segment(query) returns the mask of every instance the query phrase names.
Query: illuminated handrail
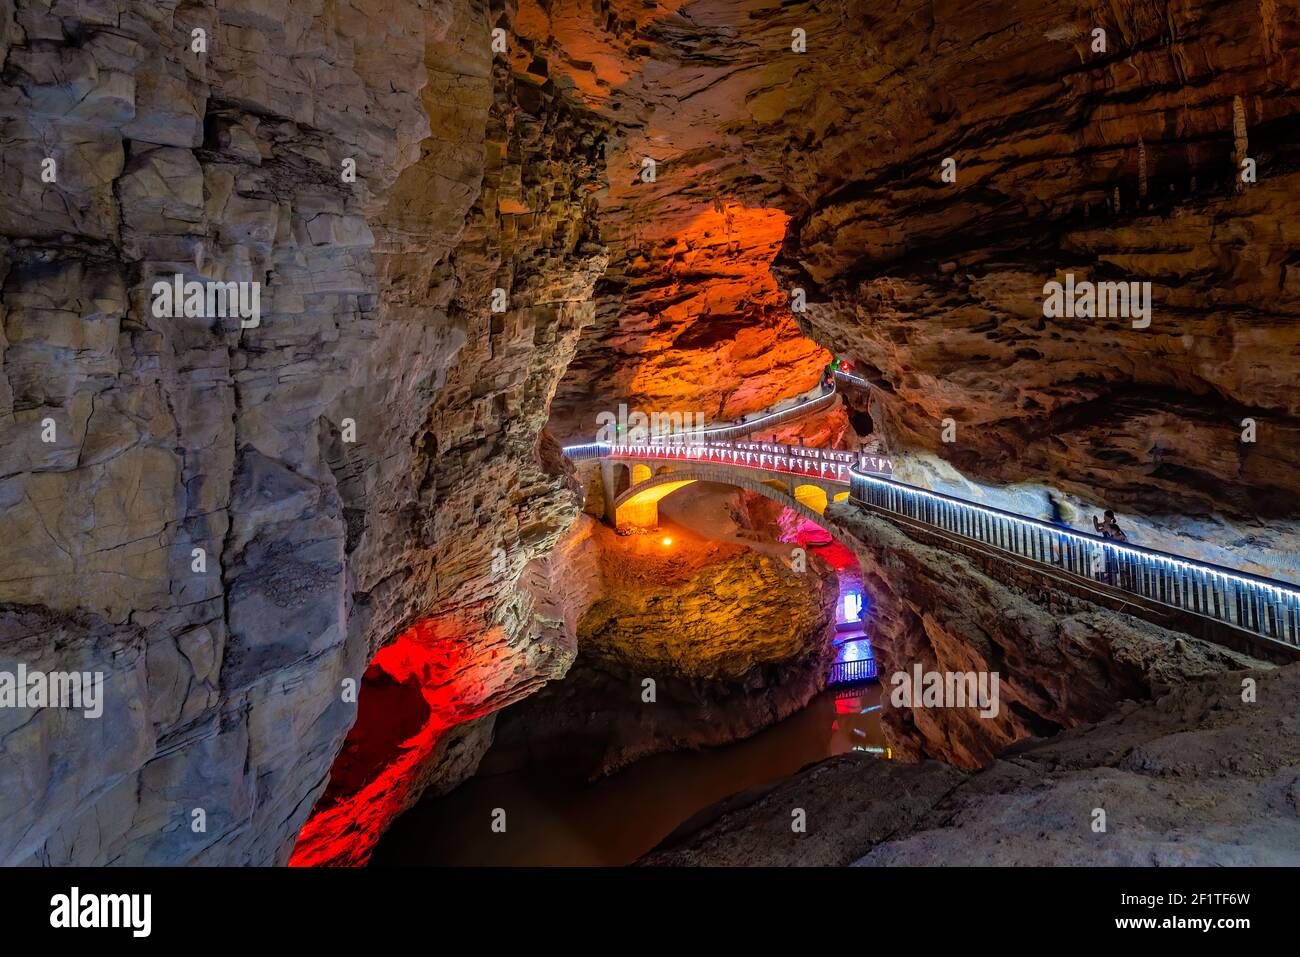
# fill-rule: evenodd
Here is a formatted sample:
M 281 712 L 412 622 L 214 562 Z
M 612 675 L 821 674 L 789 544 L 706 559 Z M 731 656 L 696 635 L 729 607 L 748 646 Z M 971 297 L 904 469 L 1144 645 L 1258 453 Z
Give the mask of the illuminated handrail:
M 836 391 L 833 387 L 819 395 L 780 411 L 761 415 L 756 419 L 729 425 L 712 426 L 706 428 L 648 437 L 651 444 L 687 442 L 697 442 L 710 439 L 721 440 L 747 435 L 760 429 L 771 428 L 819 410 L 832 404 L 836 396 Z
M 565 454 L 576 459 L 603 457 L 622 459 L 643 459 L 663 461 L 680 461 L 737 467 L 765 472 L 775 472 L 820 479 L 842 485 L 849 484 L 849 470 L 851 463 L 785 455 L 774 452 L 765 452 L 760 449 L 738 449 L 712 444 L 688 445 L 652 445 L 595 444 L 565 448 Z
M 828 686 L 844 685 L 869 681 L 877 677 L 877 663 L 874 657 L 855 660 L 836 662 L 832 664 L 828 681 Z
M 851 499 L 1043 564 L 1110 585 L 1158 603 L 1216 620 L 1300 648 L 1300 589 L 1291 584 L 1141 546 L 1119 542 L 903 483 L 851 468 Z
M 594 443 L 564 447 L 564 456 L 576 461 L 607 457 L 628 457 L 711 462 L 767 469 L 780 463 L 778 470 L 806 474 L 817 472 L 823 465 L 836 467 L 831 471 L 839 481 L 848 482 L 846 468 L 856 464 L 865 471 L 875 474 L 893 474 L 893 461 L 885 456 L 841 450 L 768 443 L 707 442 L 695 444 L 622 444 Z

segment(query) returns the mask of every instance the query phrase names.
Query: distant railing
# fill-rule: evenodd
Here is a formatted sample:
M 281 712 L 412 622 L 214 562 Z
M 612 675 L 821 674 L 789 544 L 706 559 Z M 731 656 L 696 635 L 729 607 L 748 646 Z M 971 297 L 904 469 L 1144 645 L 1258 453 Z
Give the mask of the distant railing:
M 714 441 L 700 444 L 623 444 L 593 443 L 564 447 L 563 455 L 575 461 L 603 458 L 639 458 L 721 464 L 818 477 L 847 484 L 849 468 L 855 465 L 864 472 L 886 475 L 893 473 L 893 461 L 886 456 L 833 449 L 796 446 L 772 443 Z
M 834 388 L 785 409 L 761 415 L 751 420 L 745 420 L 729 425 L 712 426 L 702 429 L 649 437 L 649 443 L 697 443 L 706 441 L 734 439 L 748 435 L 760 429 L 772 428 L 828 407 L 833 404 L 836 394 Z
M 772 472 L 781 472 L 848 485 L 850 468 L 855 464 L 865 472 L 875 471 L 880 474 L 892 473 L 892 461 L 881 456 L 856 454 L 839 450 L 757 443 L 717 443 L 693 445 L 679 444 L 657 445 L 642 444 L 632 445 L 593 443 L 585 445 L 567 447 L 563 450 L 566 457 L 575 460 L 602 458 L 634 459 L 639 458 L 663 461 L 677 461 L 734 466 Z
M 585 444 L 564 447 L 562 451 L 565 457 L 573 461 L 580 461 L 606 457 L 612 447 L 606 443 L 589 443 Z
M 1067 572 L 1103 583 L 1162 604 L 1200 615 L 1300 648 L 1300 590 L 1294 585 L 1135 545 L 1121 543 L 1024 516 L 918 488 L 860 470 L 851 470 L 851 499 Z
M 837 662 L 832 665 L 828 682 L 828 686 L 842 685 L 867 682 L 877 678 L 877 666 L 876 661 L 874 657 L 857 660 Z

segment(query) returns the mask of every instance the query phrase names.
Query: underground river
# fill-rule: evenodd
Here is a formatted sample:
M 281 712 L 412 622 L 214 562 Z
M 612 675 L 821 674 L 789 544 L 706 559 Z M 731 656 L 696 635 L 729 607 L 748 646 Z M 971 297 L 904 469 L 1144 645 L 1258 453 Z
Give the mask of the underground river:
M 727 806 L 716 803 L 735 795 L 740 804 L 765 787 L 821 759 L 856 749 L 888 758 L 879 716 L 880 685 L 874 684 L 821 693 L 800 711 L 745 740 L 717 748 L 664 753 L 646 757 L 609 776 L 591 782 L 537 764 L 504 773 L 478 775 L 444 797 L 421 802 L 398 819 L 379 842 L 370 861 L 377 865 L 621 865 L 630 863 L 671 836 L 676 839 L 701 826 Z M 818 553 L 837 569 L 842 587 L 836 618 L 845 619 L 847 596 L 861 596 L 861 579 L 851 554 L 810 523 L 790 525 L 785 542 L 757 540 L 737 523 L 728 502 L 735 489 L 701 482 L 664 500 L 660 516 L 666 532 L 748 545 L 773 555 L 786 555 L 795 543 Z M 840 626 L 832 640 L 841 648 L 836 660 L 855 659 L 871 653 L 861 630 Z M 506 831 L 493 830 L 491 823 L 504 810 Z M 482 764 L 491 768 L 491 751 Z

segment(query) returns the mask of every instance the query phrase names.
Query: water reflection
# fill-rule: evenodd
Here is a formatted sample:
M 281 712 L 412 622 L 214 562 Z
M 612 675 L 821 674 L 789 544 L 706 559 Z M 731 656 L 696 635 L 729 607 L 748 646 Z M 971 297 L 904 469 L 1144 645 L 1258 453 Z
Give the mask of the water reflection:
M 375 849 L 373 865 L 623 865 L 652 849 L 681 824 L 716 801 L 791 774 L 809 763 L 853 750 L 888 758 L 879 718 L 880 686 L 873 685 L 853 691 L 826 692 L 792 717 L 742 742 L 716 749 L 655 755 L 593 785 L 564 778 L 537 767 L 520 773 L 474 778 L 446 797 L 423 802 L 399 818 Z M 493 833 L 491 825 L 495 809 L 506 811 L 506 833 Z

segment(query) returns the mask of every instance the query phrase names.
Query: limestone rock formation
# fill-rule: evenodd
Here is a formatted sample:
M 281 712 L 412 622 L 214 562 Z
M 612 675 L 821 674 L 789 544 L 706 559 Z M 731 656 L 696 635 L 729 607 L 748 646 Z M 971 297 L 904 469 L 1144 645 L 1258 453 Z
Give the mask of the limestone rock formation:
M 576 512 L 576 496 L 539 438 L 553 389 L 574 350 L 607 258 L 591 224 L 591 191 L 601 184 L 603 122 L 579 113 L 547 79 L 518 76 L 490 51 L 490 13 L 482 0 L 380 0 L 354 5 L 217 2 L 203 6 L 124 0 L 77 5 L 21 1 L 0 13 L 5 198 L 0 205 L 0 568 L 0 658 L 5 665 L 106 672 L 107 702 L 98 724 L 58 710 L 0 712 L 7 785 L 0 792 L 0 860 L 9 863 L 284 863 L 357 713 L 343 686 L 360 678 L 377 649 L 414 630 L 440 660 L 438 714 L 445 727 L 476 719 L 531 691 L 568 664 L 515 584 L 526 562 L 548 550 Z M 260 284 L 260 322 L 154 314 L 151 284 L 173 276 Z M 491 312 L 493 288 L 507 291 L 506 312 Z
M 1136 865 L 1293 866 L 1300 862 L 1300 823 L 1295 812 L 1300 726 L 1292 704 L 1300 690 L 1300 664 L 1265 672 L 1237 672 L 1197 679 L 1145 704 L 1129 704 L 1101 722 L 1066 731 L 1056 739 L 1019 745 L 979 772 L 965 773 L 938 762 L 902 766 L 851 753 L 827 760 L 785 780 L 746 807 L 738 807 L 675 846 L 659 849 L 641 860 L 650 865 L 987 865 L 1132 866 Z M 807 810 L 807 833 L 794 833 L 789 826 L 791 807 Z M 1243 700 L 1246 679 L 1257 683 L 1257 699 Z M 1097 808 L 1106 811 L 1105 830 L 1094 829 Z
M 760 0 L 701 0 L 646 6 L 624 0 L 521 5 L 519 26 L 581 97 L 615 124 L 601 226 L 613 259 L 601 306 L 558 393 L 557 420 L 566 427 L 611 398 L 710 409 L 741 368 L 725 357 L 692 359 L 691 347 L 745 314 L 753 330 L 752 295 L 728 290 L 740 262 L 752 263 L 771 308 L 789 309 L 794 288 L 804 289 L 809 308 L 791 314 L 803 332 L 830 351 L 851 358 L 871 384 L 870 417 L 894 451 L 928 451 L 979 482 L 1035 482 L 1146 522 L 1163 537 L 1205 544 L 1204 558 L 1261 556 L 1269 574 L 1296 579 L 1300 406 L 1292 384 L 1300 353 L 1300 291 L 1294 257 L 1300 19 L 1294 4 L 1194 3 L 1161 13 L 1129 0 L 1108 6 L 1031 0 L 939 7 L 926 3 L 771 4 Z M 1045 318 L 1043 287 L 1070 272 L 1080 280 L 1151 282 L 1151 325 L 1135 329 L 1129 318 Z M 783 332 L 771 342 L 772 373 L 806 386 Z M 751 220 L 724 261 L 706 254 L 726 217 Z M 780 220 L 772 288 L 762 267 Z M 761 368 L 750 368 L 749 392 L 768 388 Z M 1241 182 L 1243 159 L 1256 162 L 1257 182 Z M 657 163 L 653 184 L 638 175 L 647 156 Z M 664 290 L 661 309 L 646 305 L 646 288 Z M 679 339 L 673 366 L 660 358 L 664 344 Z M 947 158 L 955 162 L 955 183 L 942 178 Z M 1094 50 L 1096 28 L 1105 31 L 1105 50 Z
M 848 503 L 837 503 L 827 510 L 858 556 L 869 601 L 865 625 L 873 639 L 882 685 L 892 689 L 893 675 L 915 672 L 998 674 L 998 714 L 987 717 L 977 708 L 893 707 L 887 694 L 882 700 L 882 720 L 891 745 L 903 759 L 938 758 L 962 768 L 980 767 L 1013 742 L 1102 719 L 1126 700 L 1143 700 L 1190 679 L 1242 668 L 1269 666 L 1258 658 L 1042 588 L 1030 579 L 1022 584 L 993 578 L 964 556 L 914 540 L 889 521 Z
M 1161 542 L 1188 540 L 1201 555 L 1295 577 L 1300 463 L 1300 276 L 1296 263 L 1300 22 L 1293 3 L 1004 2 L 779 4 L 768 0 L 361 0 L 272 4 L 241 0 L 13 0 L 0 13 L 0 669 L 102 672 L 107 695 L 101 719 L 58 708 L 0 710 L 0 863 L 285 863 L 304 829 L 303 862 L 355 864 L 400 809 L 473 773 L 498 713 L 567 671 L 584 589 L 560 583 L 546 557 L 578 512 L 580 491 L 558 448 L 620 402 L 731 419 L 813 385 L 831 353 L 849 356 L 870 382 L 866 398 L 792 433 L 820 441 L 880 433 L 919 475 L 1060 492 L 1081 508 L 1111 505 Z M 895 726 L 901 744 L 972 766 L 1024 734 L 1072 725 L 1181 677 L 1248 663 L 1197 646 L 1187 661 L 1082 611 L 1057 620 L 903 542 L 867 547 L 892 654 L 1016 666 L 1012 709 L 998 732 Z M 348 736 L 360 713 L 349 690 L 386 651 L 394 670 L 372 678 L 410 689 L 420 731 L 381 761 Z M 1152 283 L 1152 322 L 1044 316 L 1043 285 L 1064 276 Z M 257 285 L 260 316 L 167 314 L 152 288 L 173 279 Z M 973 604 L 953 613 L 938 582 Z M 347 742 L 335 792 L 326 787 Z
M 806 573 L 795 573 L 778 560 L 740 545 L 677 539 L 669 550 L 655 537 L 621 537 L 583 515 L 570 536 L 584 541 L 568 579 L 589 575 L 597 585 L 577 614 L 577 658 L 563 679 L 501 715 L 486 774 L 527 760 L 588 775 L 608 773 L 641 757 L 666 750 L 715 746 L 744 738 L 800 709 L 824 687 L 833 651 L 831 640 L 838 583 L 830 569 L 813 557 Z M 654 700 L 646 701 L 646 679 L 652 679 Z

